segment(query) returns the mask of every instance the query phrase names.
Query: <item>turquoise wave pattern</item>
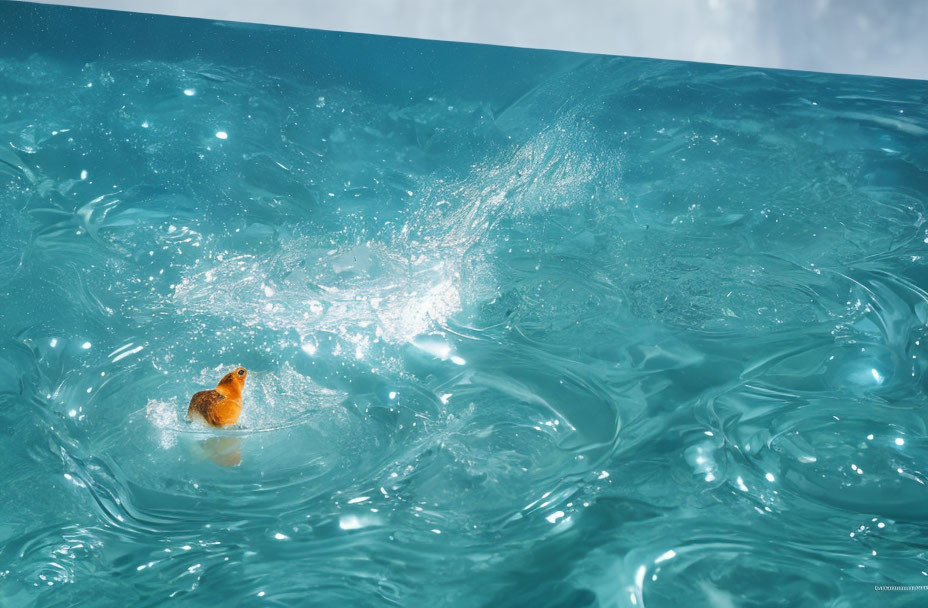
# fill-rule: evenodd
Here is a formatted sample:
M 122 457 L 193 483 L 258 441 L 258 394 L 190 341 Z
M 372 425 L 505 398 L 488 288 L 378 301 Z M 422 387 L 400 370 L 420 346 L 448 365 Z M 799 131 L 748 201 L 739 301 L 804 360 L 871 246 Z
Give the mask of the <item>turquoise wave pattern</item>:
M 877 586 L 927 585 L 928 409 L 928 119 L 926 83 L 436 43 L 2 3 L 0 16 L 15 32 L 0 47 L 0 606 L 326 605 L 471 606 L 901 606 L 922 603 L 925 591 L 878 591 Z M 224 431 L 190 425 L 184 418 L 188 399 L 238 364 L 250 369 L 241 423 Z

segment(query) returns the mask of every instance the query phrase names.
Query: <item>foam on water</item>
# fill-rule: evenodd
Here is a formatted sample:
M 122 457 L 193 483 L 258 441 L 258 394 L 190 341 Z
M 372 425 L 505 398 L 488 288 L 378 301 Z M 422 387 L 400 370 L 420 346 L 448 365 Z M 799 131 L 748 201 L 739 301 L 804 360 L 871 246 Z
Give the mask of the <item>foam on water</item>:
M 683 596 L 696 605 L 852 605 L 877 602 L 874 585 L 922 584 L 925 474 L 926 202 L 925 92 L 919 83 L 597 57 L 532 64 L 527 51 L 463 47 L 441 56 L 432 43 L 348 38 L 382 50 L 359 59 L 401 53 L 412 72 L 282 71 L 275 54 L 226 60 L 206 52 L 171 58 L 101 54 L 77 63 L 52 52 L 0 55 L 0 457 L 0 541 L 0 604 L 31 605 L 131 602 L 141 605 L 277 602 L 334 604 L 675 606 Z M 241 421 L 217 431 L 185 421 L 187 402 L 237 364 L 250 369 Z M 252 44 L 273 32 L 202 24 L 188 25 L 205 36 Z M 487 84 L 416 76 L 454 73 L 456 55 L 478 66 L 487 52 Z

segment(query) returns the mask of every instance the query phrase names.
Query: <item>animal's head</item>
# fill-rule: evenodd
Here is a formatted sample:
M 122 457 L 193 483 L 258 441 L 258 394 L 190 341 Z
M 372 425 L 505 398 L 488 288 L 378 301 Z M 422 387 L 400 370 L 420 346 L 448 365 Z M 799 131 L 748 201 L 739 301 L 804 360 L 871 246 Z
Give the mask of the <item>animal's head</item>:
M 220 393 L 227 393 L 233 395 L 237 394 L 240 395 L 245 383 L 248 372 L 245 368 L 239 366 L 223 377 L 218 384 L 217 389 Z

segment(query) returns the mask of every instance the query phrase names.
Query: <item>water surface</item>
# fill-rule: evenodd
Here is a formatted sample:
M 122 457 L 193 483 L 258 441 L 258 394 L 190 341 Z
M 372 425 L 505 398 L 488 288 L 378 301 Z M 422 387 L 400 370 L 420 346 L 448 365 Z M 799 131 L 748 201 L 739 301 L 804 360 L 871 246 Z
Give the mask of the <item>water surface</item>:
M 926 585 L 926 393 L 928 122 L 926 83 L 497 48 L 246 26 L 3 3 L 0 18 L 13 32 L 0 46 L 0 599 L 3 606 L 178 605 L 628 606 L 911 605 L 925 592 L 876 592 L 874 585 Z M 187 400 L 237 364 L 250 369 L 241 424 L 222 432 L 191 426 L 184 420 Z

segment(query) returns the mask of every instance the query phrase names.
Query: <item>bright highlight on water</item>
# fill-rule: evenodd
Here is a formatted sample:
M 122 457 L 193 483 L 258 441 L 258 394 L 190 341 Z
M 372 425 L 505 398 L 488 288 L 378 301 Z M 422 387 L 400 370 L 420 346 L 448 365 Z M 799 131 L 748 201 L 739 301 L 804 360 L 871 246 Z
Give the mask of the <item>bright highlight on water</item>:
M 922 591 L 878 591 L 876 587 L 926 585 L 926 324 L 928 320 L 928 117 L 925 83 L 427 42 L 4 3 L 0 15 L 10 33 L 0 44 L 0 606 L 168 605 L 633 606 L 844 606 L 919 603 Z M 237 420 L 222 429 L 186 421 L 188 403 L 239 366 L 249 371 Z

